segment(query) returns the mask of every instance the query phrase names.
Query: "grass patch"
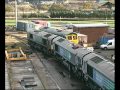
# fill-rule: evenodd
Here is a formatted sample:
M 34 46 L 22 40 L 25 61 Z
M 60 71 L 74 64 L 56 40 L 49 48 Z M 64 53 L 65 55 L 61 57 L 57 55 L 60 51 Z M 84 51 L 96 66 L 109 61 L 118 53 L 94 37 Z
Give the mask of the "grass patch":
M 15 22 L 15 20 L 5 20 L 5 22 Z
M 5 23 L 5 26 L 15 26 L 15 23 Z

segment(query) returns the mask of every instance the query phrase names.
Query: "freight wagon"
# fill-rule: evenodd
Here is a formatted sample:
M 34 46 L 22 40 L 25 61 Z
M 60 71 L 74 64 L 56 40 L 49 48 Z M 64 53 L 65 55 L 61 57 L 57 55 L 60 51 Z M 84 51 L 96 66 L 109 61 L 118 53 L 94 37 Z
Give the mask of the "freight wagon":
M 27 21 L 18 21 L 17 24 L 17 30 L 20 31 L 24 31 L 33 30 L 35 28 L 35 24 L 31 22 Z
M 68 69 L 70 73 L 70 76 L 74 75 L 81 79 L 84 79 L 90 87 L 95 90 L 99 90 L 97 89 L 100 88 L 104 90 L 114 90 L 115 85 L 114 74 L 114 64 L 110 62 L 103 57 L 90 51 L 85 48 L 82 48 L 74 46 L 74 45 L 64 38 L 53 34 L 42 31 L 29 31 L 27 35 L 28 35 L 28 42 L 30 46 L 36 48 L 36 49 L 41 51 L 46 54 L 50 55 L 54 55 L 57 59 L 59 63 L 60 62 L 64 64 Z
M 51 26 L 50 22 L 41 20 L 32 20 L 32 22 L 39 26 L 41 28 L 47 27 L 51 27 Z
M 17 24 L 17 30 L 20 31 L 24 31 L 37 30 L 41 29 L 41 26 L 33 22 L 27 21 L 18 21 Z

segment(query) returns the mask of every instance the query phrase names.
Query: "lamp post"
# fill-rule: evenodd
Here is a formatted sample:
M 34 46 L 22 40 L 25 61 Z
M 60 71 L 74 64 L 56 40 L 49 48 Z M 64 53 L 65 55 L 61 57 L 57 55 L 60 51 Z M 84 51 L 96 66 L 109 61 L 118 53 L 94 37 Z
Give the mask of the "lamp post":
M 106 21 L 106 25 L 107 23 L 107 8 L 105 11 Z
M 17 0 L 15 0 L 15 10 L 16 22 L 16 29 L 17 27 Z

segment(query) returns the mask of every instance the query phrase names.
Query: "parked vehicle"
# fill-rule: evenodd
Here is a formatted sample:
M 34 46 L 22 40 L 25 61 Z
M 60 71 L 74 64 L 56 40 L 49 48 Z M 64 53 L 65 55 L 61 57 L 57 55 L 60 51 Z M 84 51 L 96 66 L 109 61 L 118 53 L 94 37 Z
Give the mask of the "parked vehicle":
M 103 44 L 99 47 L 102 49 L 106 49 L 104 50 L 109 49 L 115 49 L 115 39 L 111 39 L 113 40 L 107 40 L 109 41 L 105 44 Z
M 60 62 L 64 64 L 68 69 L 68 70 L 73 73 L 70 73 L 70 77 L 73 74 L 79 78 L 85 80 L 86 83 L 87 81 L 88 87 L 89 85 L 92 89 L 97 90 L 100 88 L 104 90 L 114 90 L 115 86 L 114 73 L 114 63 L 112 63 L 107 60 L 101 56 L 85 48 L 76 47 L 67 40 L 64 38 L 60 36 L 56 35 L 43 31 L 29 31 L 27 35 L 28 37 L 28 42 L 30 46 L 36 48 L 38 50 L 39 50 L 44 53 L 49 55 L 53 55 L 57 58 L 58 62 Z
M 96 48 L 100 48 L 100 45 L 105 44 L 109 41 L 107 40 L 110 40 L 114 38 L 114 35 L 112 34 L 108 34 L 106 35 L 105 35 L 99 38 L 95 45 L 93 46 Z

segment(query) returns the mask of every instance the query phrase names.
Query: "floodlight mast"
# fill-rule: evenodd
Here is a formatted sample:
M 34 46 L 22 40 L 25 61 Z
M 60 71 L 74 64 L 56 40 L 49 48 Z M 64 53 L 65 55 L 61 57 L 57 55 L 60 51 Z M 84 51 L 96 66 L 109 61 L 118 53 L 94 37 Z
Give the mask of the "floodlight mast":
M 17 0 L 15 0 L 15 11 L 16 23 L 16 29 L 17 27 Z

